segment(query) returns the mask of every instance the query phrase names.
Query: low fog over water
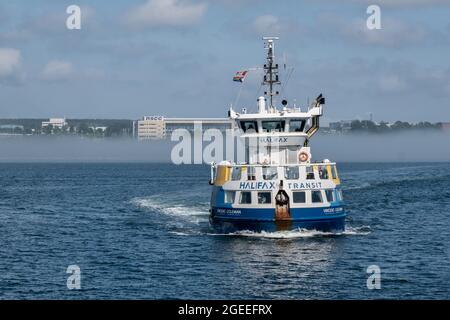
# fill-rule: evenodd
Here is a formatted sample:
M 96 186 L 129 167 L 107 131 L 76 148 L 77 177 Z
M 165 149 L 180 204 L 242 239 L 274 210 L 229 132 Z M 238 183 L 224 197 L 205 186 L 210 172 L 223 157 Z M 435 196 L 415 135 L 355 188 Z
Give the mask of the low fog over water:
M 176 143 L 167 140 L 151 141 L 140 141 L 133 139 L 100 139 L 76 137 L 1 136 L 0 141 L 0 162 L 171 162 L 170 156 L 172 148 Z M 414 132 L 416 133 L 384 134 L 372 135 L 368 134 L 326 135 L 317 135 L 312 139 L 310 144 L 314 160 L 329 159 L 333 161 L 348 162 L 419 162 L 450 161 L 450 133 Z M 211 142 L 204 142 L 204 147 Z
M 319 135 L 313 138 L 310 144 L 313 154 L 313 158 L 318 159 L 329 158 L 334 161 L 357 162 L 405 162 L 450 161 L 450 133 L 434 132 L 424 132 L 414 132 L 391 134 L 368 134 L 330 135 Z

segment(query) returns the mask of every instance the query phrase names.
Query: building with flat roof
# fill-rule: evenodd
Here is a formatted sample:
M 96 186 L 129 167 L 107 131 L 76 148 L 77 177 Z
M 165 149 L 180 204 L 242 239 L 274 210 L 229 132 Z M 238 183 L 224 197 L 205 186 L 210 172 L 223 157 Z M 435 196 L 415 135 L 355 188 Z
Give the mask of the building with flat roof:
M 210 129 L 217 129 L 221 131 L 224 131 L 232 128 L 232 122 L 226 118 L 165 118 L 162 116 L 144 116 L 141 120 L 135 121 L 134 129 L 135 135 L 139 140 L 154 139 L 162 139 L 170 136 L 172 132 L 178 129 L 184 129 L 190 132 L 194 132 L 195 128 L 200 126 L 203 131 Z
M 330 122 L 329 125 L 329 129 L 331 133 L 339 132 L 343 132 L 351 130 L 352 126 L 352 120 L 342 120 L 338 122 Z
M 53 128 L 57 128 L 61 129 L 67 126 L 68 124 L 65 118 L 50 118 L 49 121 L 43 121 L 42 124 L 42 129 L 51 125 Z

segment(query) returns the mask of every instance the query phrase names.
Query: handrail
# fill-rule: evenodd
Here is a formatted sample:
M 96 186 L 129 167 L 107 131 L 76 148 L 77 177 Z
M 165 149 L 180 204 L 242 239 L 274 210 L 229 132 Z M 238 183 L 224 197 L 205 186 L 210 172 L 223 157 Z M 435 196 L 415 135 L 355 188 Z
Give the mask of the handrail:
M 227 164 L 226 166 L 231 168 L 234 167 L 287 167 L 306 166 L 323 166 L 330 165 L 332 166 L 337 164 L 334 162 L 316 162 L 314 163 L 308 163 L 288 164 Z M 216 163 L 209 164 L 213 167 L 215 167 L 220 164 Z

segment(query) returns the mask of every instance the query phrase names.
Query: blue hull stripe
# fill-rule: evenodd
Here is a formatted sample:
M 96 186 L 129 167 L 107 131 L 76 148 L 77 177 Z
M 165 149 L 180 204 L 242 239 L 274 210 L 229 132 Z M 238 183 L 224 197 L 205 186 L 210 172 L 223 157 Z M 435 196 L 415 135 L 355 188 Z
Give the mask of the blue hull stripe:
M 211 216 L 215 219 L 234 220 L 267 221 L 275 221 L 275 208 L 240 208 L 220 207 L 222 208 L 213 207 Z M 291 217 L 293 221 L 326 220 L 342 218 L 346 216 L 345 212 L 342 206 L 330 206 L 332 207 L 312 208 L 291 208 L 290 211 Z

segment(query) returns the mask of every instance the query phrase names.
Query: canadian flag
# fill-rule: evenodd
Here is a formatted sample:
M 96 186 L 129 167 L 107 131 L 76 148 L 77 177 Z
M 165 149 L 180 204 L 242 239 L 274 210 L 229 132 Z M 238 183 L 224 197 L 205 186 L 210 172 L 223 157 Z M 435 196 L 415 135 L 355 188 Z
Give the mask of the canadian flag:
M 233 81 L 243 82 L 243 81 L 246 76 L 248 72 L 248 70 L 244 70 L 246 71 L 238 71 L 234 77 L 233 76 Z

